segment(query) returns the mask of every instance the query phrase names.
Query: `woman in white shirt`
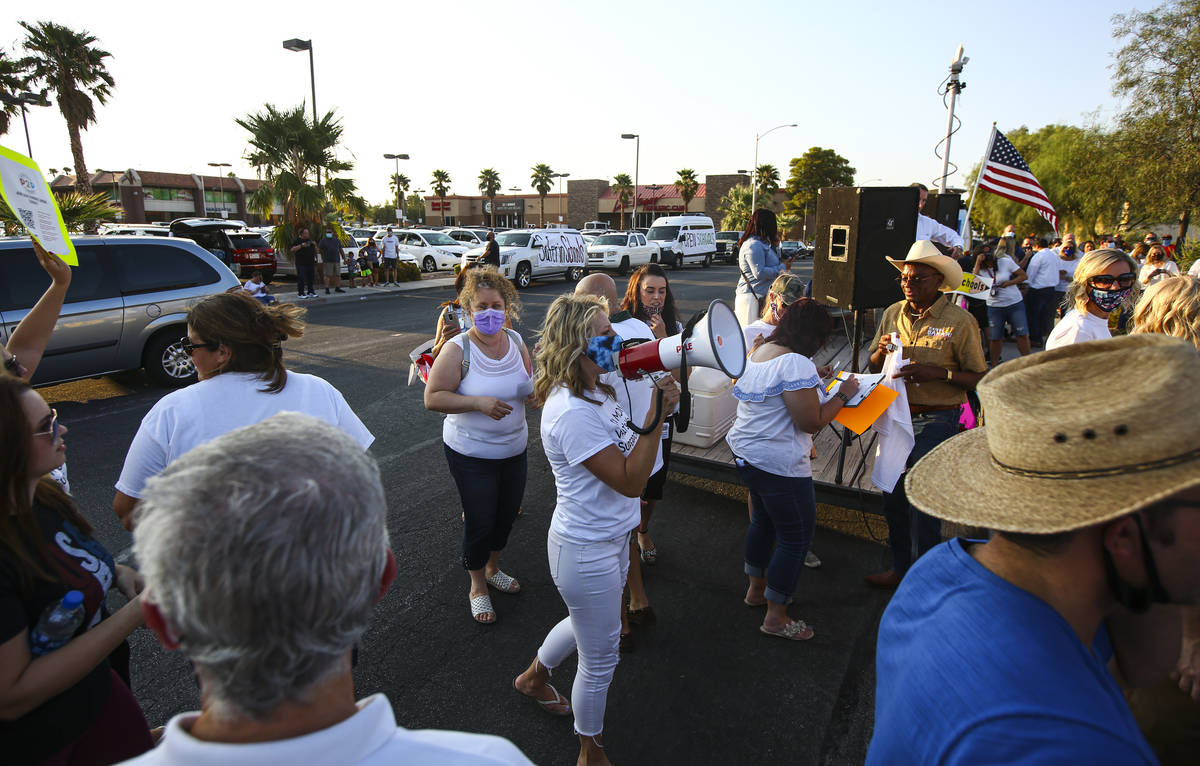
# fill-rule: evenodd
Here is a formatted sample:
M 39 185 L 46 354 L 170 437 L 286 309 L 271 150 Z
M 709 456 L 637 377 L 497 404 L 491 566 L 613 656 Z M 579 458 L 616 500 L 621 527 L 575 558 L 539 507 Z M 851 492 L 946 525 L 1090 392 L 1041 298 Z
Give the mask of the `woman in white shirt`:
M 1167 256 L 1165 249 L 1159 245 L 1153 245 L 1148 250 L 1145 262 L 1141 267 L 1138 276 L 1139 283 L 1144 287 L 1150 286 L 1170 277 L 1177 276 L 1181 273 L 1177 264 Z
M 1119 307 L 1127 311 L 1136 303 L 1140 290 L 1136 275 L 1136 262 L 1127 254 L 1117 249 L 1098 249 L 1084 256 L 1080 261 L 1064 297 L 1064 307 L 1071 307 L 1052 331 L 1045 344 L 1047 350 L 1080 342 L 1111 338 L 1108 323 L 1109 315 Z
M 533 391 L 530 358 L 521 337 L 504 325 L 518 316 L 519 304 L 514 286 L 492 266 L 469 269 L 462 276 L 458 303 L 471 320 L 470 330 L 447 339 L 431 368 L 424 395 L 426 409 L 447 414 L 443 427 L 444 448 L 449 468 L 459 490 L 463 508 L 462 562 L 470 577 L 469 603 L 473 618 L 479 623 L 494 624 L 496 617 L 487 586 L 512 595 L 520 590 L 519 582 L 499 569 L 498 558 L 506 543 L 521 504 L 527 476 L 527 452 L 528 428 L 525 417 L 525 401 Z
M 986 248 L 978 254 L 973 270 L 974 274 L 985 276 L 993 284 L 986 298 L 988 322 L 989 357 L 993 366 L 1000 363 L 1006 322 L 1012 327 L 1020 355 L 1025 356 L 1031 352 L 1030 334 L 1025 306 L 1018 286 L 1027 280 L 1026 274 L 1015 261 L 998 250 Z
M 289 303 L 265 306 L 241 290 L 203 298 L 187 312 L 187 335 L 181 342 L 197 371 L 198 382 L 160 398 L 143 419 L 131 443 L 116 488 L 112 509 L 127 529 L 132 529 L 132 514 L 147 481 L 176 458 L 195 447 L 236 428 L 258 422 L 285 410 L 311 415 L 341 428 L 366 450 L 374 439 L 336 388 L 318 376 L 288 371 L 282 360 L 282 341 L 304 334 L 303 309 Z
M 821 348 L 834 328 L 829 313 L 812 299 L 801 299 L 786 309 L 774 333 L 748 357 L 746 369 L 732 391 L 739 402 L 735 420 L 726 438 L 735 458 L 735 464 L 751 495 L 752 515 L 745 541 L 745 572 L 750 580 L 744 601 L 748 606 L 768 606 L 760 632 L 792 640 L 808 640 L 815 633 L 803 620 L 791 620 L 786 611 L 802 570 L 815 525 L 816 506 L 810 461 L 811 436 L 832 421 L 844 403 L 858 391 L 857 380 L 850 378 L 842 383 L 839 392 L 822 404 L 818 390 L 822 379 L 809 357 Z
M 543 403 L 540 438 L 555 478 L 557 500 L 547 540 L 550 573 L 570 614 L 550 630 L 531 665 L 513 681 L 515 690 L 536 700 L 543 709 L 559 716 L 573 713 L 580 742 L 579 763 L 608 764 L 600 740 L 608 689 L 617 663 L 622 592 L 629 559 L 629 538 L 639 519 L 639 497 L 653 469 L 659 446 L 657 438 L 639 438 L 607 385 L 600 382 L 600 375 L 611 370 L 621 339 L 613 334 L 605 302 L 594 296 L 559 296 L 549 308 L 541 333 L 534 389 L 535 399 Z M 570 704 L 548 683 L 552 670 L 578 650 L 578 666 Z M 663 406 L 649 408 L 642 430 L 658 429 L 678 402 L 679 392 L 672 382 L 659 383 Z

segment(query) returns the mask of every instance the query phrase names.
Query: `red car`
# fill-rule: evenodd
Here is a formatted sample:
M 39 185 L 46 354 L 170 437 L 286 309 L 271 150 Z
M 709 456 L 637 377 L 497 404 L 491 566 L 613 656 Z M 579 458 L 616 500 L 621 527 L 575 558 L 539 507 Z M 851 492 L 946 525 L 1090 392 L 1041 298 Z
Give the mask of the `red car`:
M 170 225 L 171 236 L 191 239 L 221 259 L 240 280 L 245 281 L 256 271 L 262 271 L 264 282 L 270 282 L 276 273 L 277 265 L 275 250 L 261 234 L 246 230 L 244 222 L 215 218 L 186 218 L 172 221 Z

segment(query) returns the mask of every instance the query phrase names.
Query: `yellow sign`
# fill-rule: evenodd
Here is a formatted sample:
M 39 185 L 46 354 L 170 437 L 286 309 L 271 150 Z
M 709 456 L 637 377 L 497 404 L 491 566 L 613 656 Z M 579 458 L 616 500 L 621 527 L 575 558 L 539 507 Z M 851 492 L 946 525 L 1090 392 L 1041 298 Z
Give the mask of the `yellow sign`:
M 59 256 L 69 265 L 78 266 L 78 259 L 55 198 L 36 163 L 31 159 L 0 145 L 0 195 L 21 224 L 48 252 Z
M 962 282 L 958 289 L 951 291 L 967 295 L 976 296 L 989 291 L 992 286 L 992 280 L 986 277 L 968 272 L 964 272 Z

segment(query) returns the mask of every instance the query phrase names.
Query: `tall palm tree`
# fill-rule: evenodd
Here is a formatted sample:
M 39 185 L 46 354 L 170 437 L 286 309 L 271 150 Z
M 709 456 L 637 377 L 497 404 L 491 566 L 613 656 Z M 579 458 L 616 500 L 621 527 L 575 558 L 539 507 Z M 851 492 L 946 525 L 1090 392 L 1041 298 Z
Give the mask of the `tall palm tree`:
M 553 187 L 554 172 L 548 164 L 544 163 L 539 163 L 531 168 L 532 172 L 531 179 L 532 186 L 539 195 L 540 207 L 540 211 L 539 226 L 545 227 L 544 200 Z
M 730 188 L 721 200 L 718 207 L 723 216 L 720 229 L 725 230 L 743 231 L 746 227 L 752 212 L 752 190 L 750 184 L 740 184 Z
M 763 164 L 758 166 L 755 175 L 755 182 L 758 188 L 758 196 L 760 200 L 767 200 L 766 207 L 774 207 L 774 196 L 780 187 L 781 180 L 779 170 L 773 164 Z
M 447 216 L 446 204 L 445 200 L 448 193 L 451 182 L 450 174 L 444 170 L 438 169 L 432 172 L 432 184 L 431 189 L 441 202 L 441 209 L 442 221 L 444 224 Z
M 9 96 L 15 96 L 30 89 L 32 77 L 29 71 L 30 63 L 29 59 L 14 59 L 0 48 L 0 95 Z M 5 135 L 11 127 L 14 119 L 21 113 L 21 104 L 6 101 L 0 104 L 0 136 Z
M 632 200 L 633 192 L 633 182 L 630 176 L 626 173 L 619 173 L 614 176 L 614 183 L 612 188 L 616 198 L 616 204 L 620 211 L 620 229 L 625 230 L 625 209 Z
M 478 187 L 480 191 L 489 201 L 489 205 L 491 225 L 495 226 L 495 212 L 494 199 L 501 187 L 501 180 L 498 172 L 491 168 L 487 168 L 480 171 L 478 178 Z
M 699 182 L 694 170 L 685 168 L 677 171 L 678 179 L 674 184 L 684 203 L 684 213 L 687 213 L 691 200 L 694 198 L 699 186 Z
M 86 196 L 91 194 L 91 186 L 83 154 L 80 132 L 96 120 L 94 98 L 103 106 L 107 101 L 115 84 L 103 61 L 112 55 L 96 46 L 97 38 L 86 31 L 78 31 L 52 22 L 20 23 L 27 33 L 24 41 L 33 80 L 54 91 L 60 111 L 67 123 L 76 179 L 76 190 Z
M 404 196 L 411 186 L 411 181 L 406 175 L 399 173 L 394 173 L 390 178 L 388 187 L 392 190 L 398 210 L 405 210 Z
M 277 248 L 289 246 L 293 236 L 302 227 L 308 225 L 318 228 L 324 222 L 326 205 L 343 214 L 363 215 L 367 207 L 366 201 L 356 194 L 356 183 L 350 178 L 334 176 L 353 169 L 353 163 L 337 159 L 336 151 L 344 128 L 331 110 L 314 124 L 303 105 L 281 110 L 267 103 L 261 111 L 236 119 L 235 123 L 250 133 L 245 159 L 262 177 L 263 183 L 247 200 L 248 209 L 267 218 L 277 204 L 284 208 L 283 224 L 276 227 L 273 236 Z

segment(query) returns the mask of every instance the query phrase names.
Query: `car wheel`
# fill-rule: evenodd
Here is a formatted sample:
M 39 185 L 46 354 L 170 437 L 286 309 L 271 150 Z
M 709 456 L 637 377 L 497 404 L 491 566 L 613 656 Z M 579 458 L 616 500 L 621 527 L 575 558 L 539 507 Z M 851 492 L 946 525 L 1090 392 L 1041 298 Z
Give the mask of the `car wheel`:
M 143 366 L 151 380 L 158 385 L 166 387 L 184 387 L 197 381 L 197 373 L 191 358 L 183 348 L 181 341 L 185 328 L 179 327 L 163 331 L 154 336 L 147 345 L 143 357 Z
M 623 256 L 619 265 L 617 269 L 617 274 L 623 276 L 628 273 L 630 264 L 628 256 Z
M 437 265 L 435 259 L 431 256 L 426 256 L 422 262 L 422 270 L 428 274 L 437 270 Z
M 532 280 L 531 267 L 527 262 L 523 262 L 517 265 L 515 273 L 515 285 L 520 289 L 524 289 L 530 286 Z
M 702 267 L 706 269 L 711 267 L 712 263 L 712 258 L 711 254 L 706 254 L 702 263 Z
M 580 267 L 574 267 L 572 268 L 568 268 L 565 275 L 566 281 L 574 283 L 579 281 L 582 278 L 584 269 Z

